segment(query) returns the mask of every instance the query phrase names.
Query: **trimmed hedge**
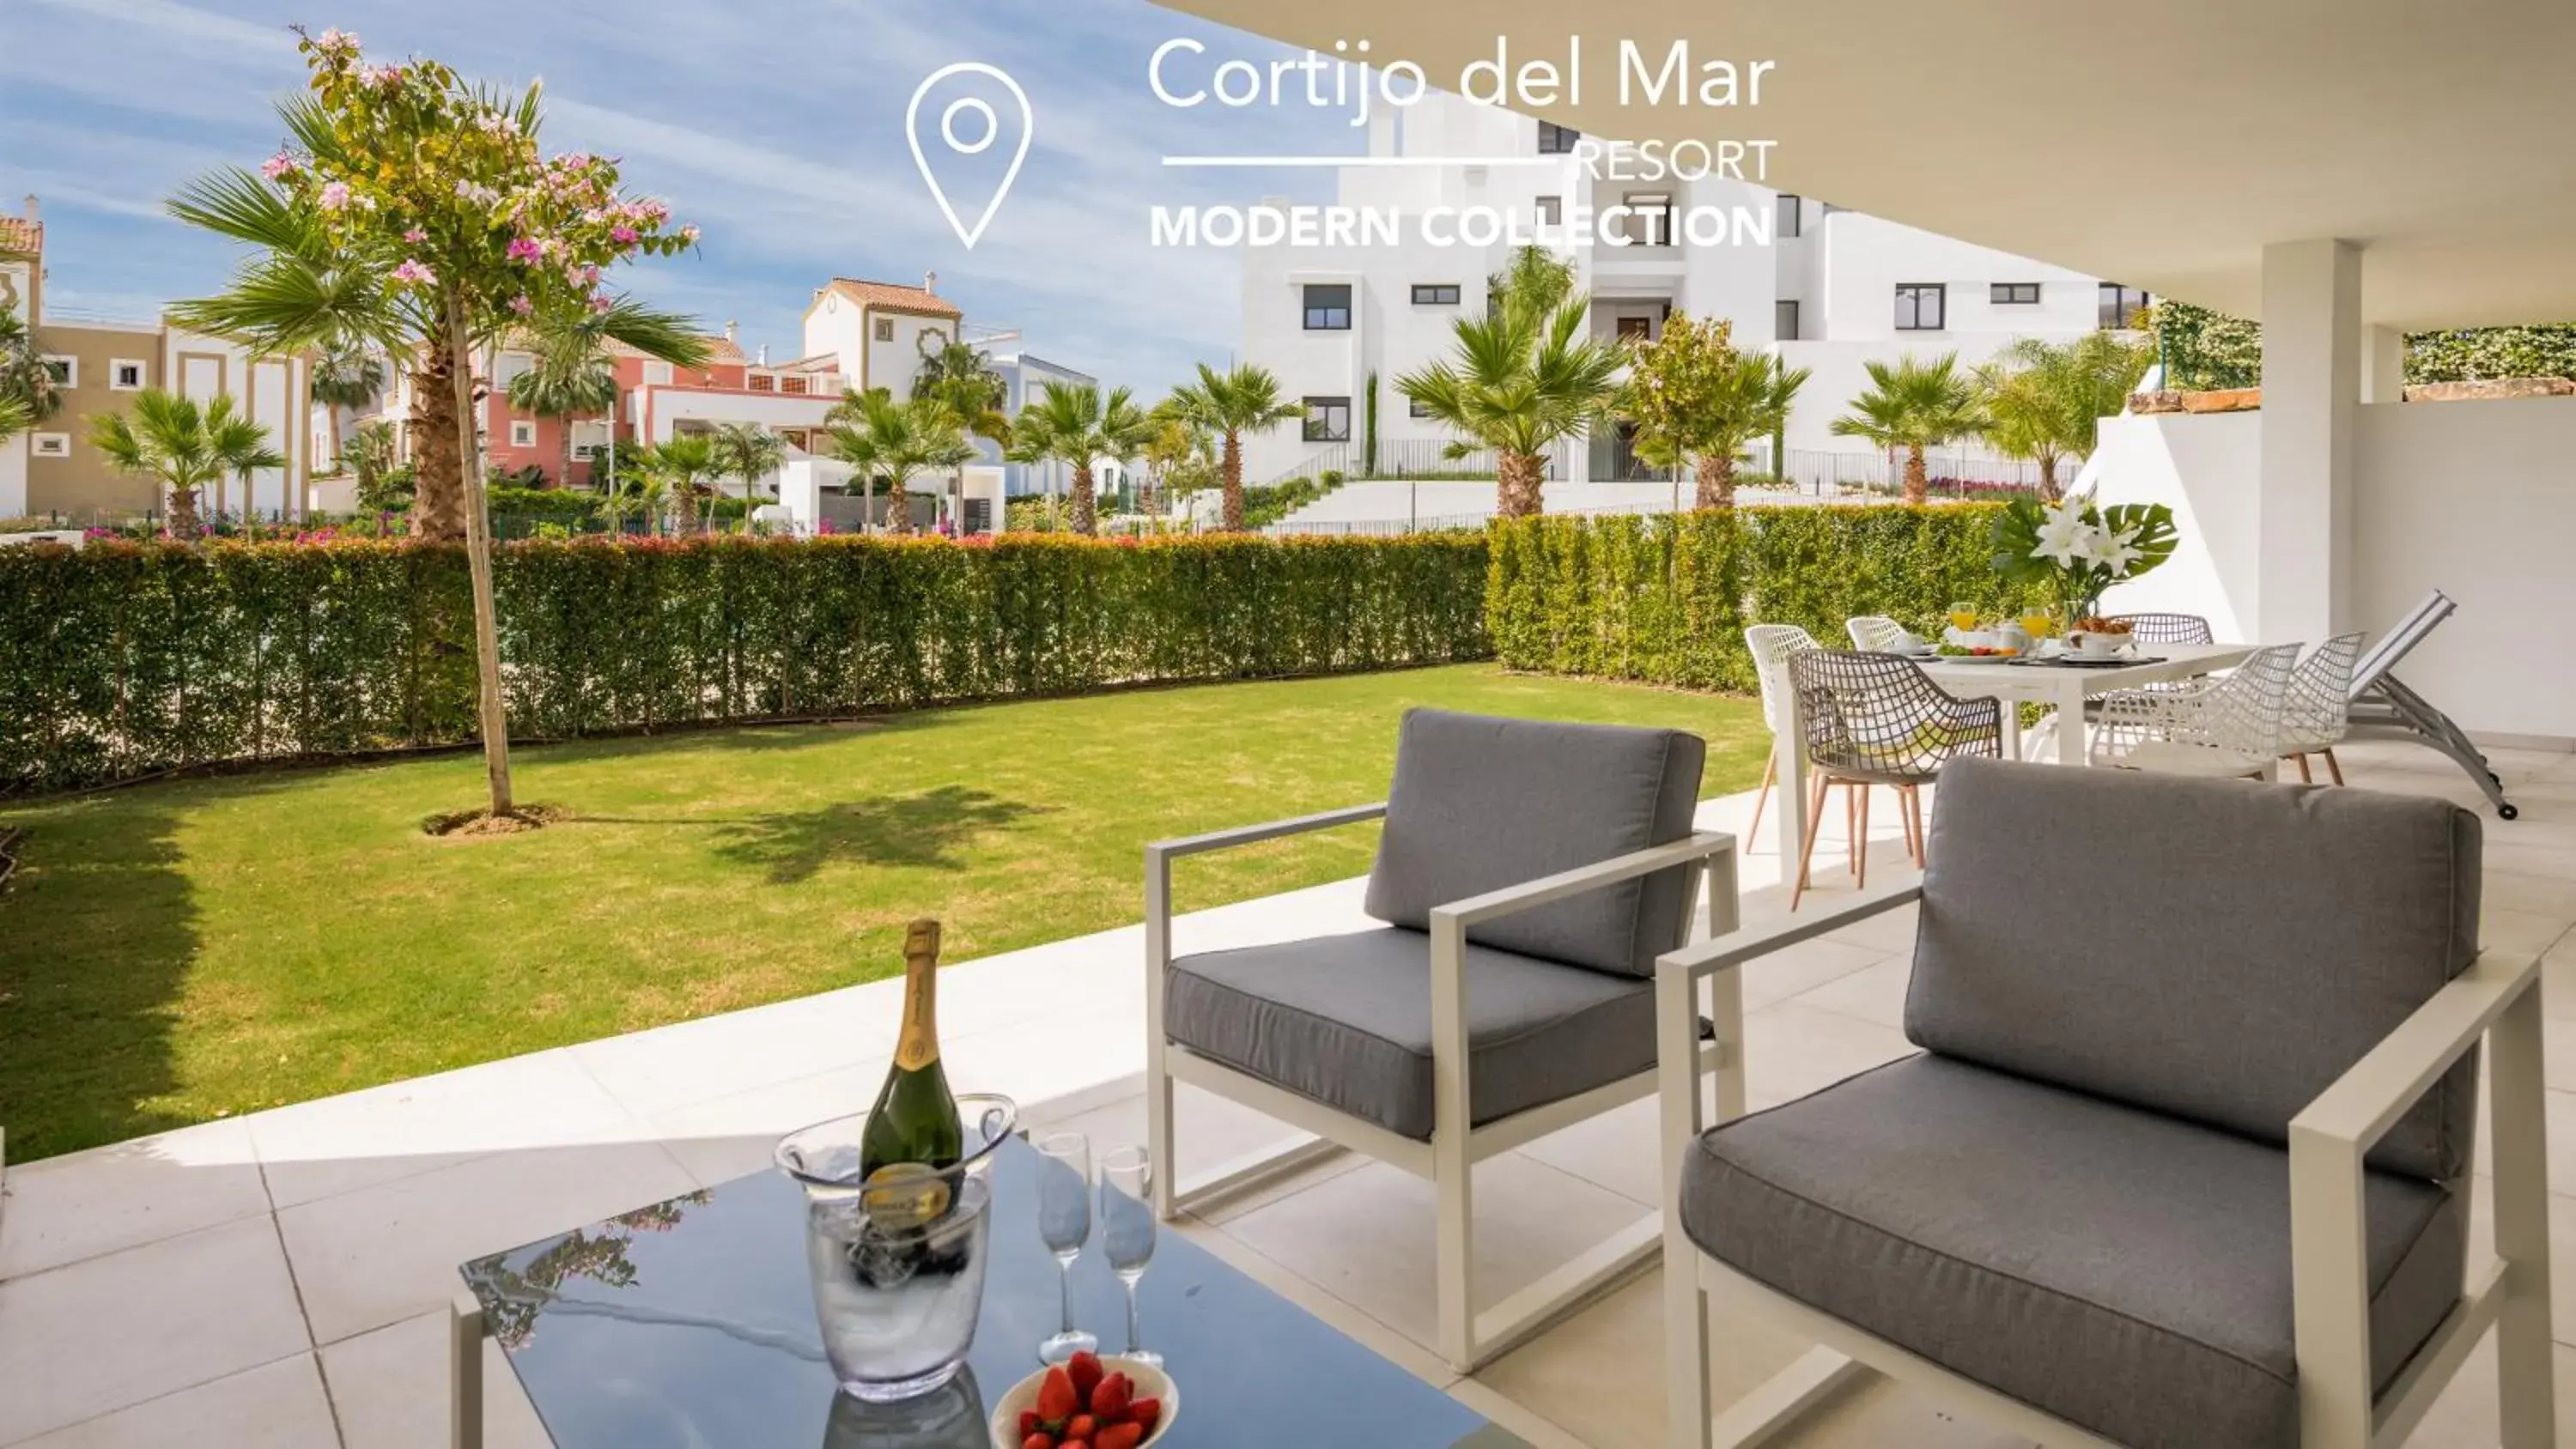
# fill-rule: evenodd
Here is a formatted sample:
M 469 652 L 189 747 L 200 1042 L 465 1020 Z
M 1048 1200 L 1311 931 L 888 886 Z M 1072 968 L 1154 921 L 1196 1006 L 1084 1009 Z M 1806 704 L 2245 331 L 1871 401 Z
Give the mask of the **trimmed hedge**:
M 1492 529 L 1486 617 L 1498 659 L 1512 668 L 1749 693 L 1757 684 L 1742 630 L 1755 622 L 1800 624 L 1828 647 L 1846 646 L 1845 620 L 1856 615 L 1888 614 L 1916 629 L 1934 627 L 1953 600 L 2001 611 L 2045 600 L 2001 579 L 1991 567 L 1990 531 L 2000 504 L 1957 504 L 1921 507 L 1887 505 L 1762 507 L 1661 516 L 1541 517 L 1498 523 Z
M 1489 657 L 1479 593 L 1488 567 L 1485 539 L 1469 535 L 1378 539 L 1201 538 L 1130 542 L 1012 537 L 989 543 L 863 538 L 528 541 L 496 550 L 496 587 L 513 735 L 560 738 L 732 721 L 837 717 L 948 702 L 1065 693 L 1131 683 L 1282 676 Z M 0 792 L 52 791 L 219 762 L 324 757 L 470 741 L 474 731 L 474 671 L 464 553 L 454 546 L 345 539 L 326 543 L 93 544 L 0 548 Z

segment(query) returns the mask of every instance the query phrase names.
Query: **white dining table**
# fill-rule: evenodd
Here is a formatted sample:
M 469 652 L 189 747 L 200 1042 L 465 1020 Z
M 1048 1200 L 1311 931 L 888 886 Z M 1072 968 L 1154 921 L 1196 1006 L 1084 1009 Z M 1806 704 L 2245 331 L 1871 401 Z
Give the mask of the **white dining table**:
M 2006 758 L 2023 758 L 2018 705 L 2027 701 L 2052 705 L 2056 712 L 2056 763 L 2077 768 L 2090 765 L 2083 706 L 2088 697 L 2155 684 L 2187 680 L 2234 667 L 2256 652 L 2260 645 L 2212 643 L 2132 646 L 2144 658 L 2111 665 L 2075 665 L 2035 659 L 2028 662 L 1970 663 L 1936 657 L 1916 660 L 1926 675 L 1950 693 L 1963 698 L 1995 698 L 2003 703 L 2003 747 Z M 1786 871 L 1805 835 L 1807 807 L 1807 761 L 1802 720 L 1794 688 L 1788 701 L 1788 726 L 1774 739 L 1777 768 L 1775 839 Z

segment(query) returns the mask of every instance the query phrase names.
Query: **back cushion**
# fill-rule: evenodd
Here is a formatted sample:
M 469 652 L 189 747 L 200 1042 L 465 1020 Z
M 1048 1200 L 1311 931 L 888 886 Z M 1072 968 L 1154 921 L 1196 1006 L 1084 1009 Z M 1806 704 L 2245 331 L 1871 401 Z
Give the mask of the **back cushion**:
M 2336 788 L 2310 789 L 1968 759 L 1946 766 L 1939 783 L 1906 1021 L 1909 1038 L 1933 1051 L 2282 1144 L 2291 1118 L 2467 965 L 2478 949 L 2481 829 L 2477 816 L 2441 800 Z M 2454 1175 L 2471 1141 L 2475 1054 L 2431 1090 L 2369 1155 L 2372 1165 L 2429 1179 Z
M 1404 716 L 1386 820 L 1366 899 L 1367 913 L 1390 924 L 1423 930 L 1433 908 L 1682 838 L 1691 831 L 1706 750 L 1700 738 L 1682 731 L 1538 722 L 1415 709 Z M 1688 868 L 1674 869 L 1470 927 L 1467 938 L 1481 945 L 1603 971 L 1647 977 L 1657 956 L 1683 943 L 1688 905 Z

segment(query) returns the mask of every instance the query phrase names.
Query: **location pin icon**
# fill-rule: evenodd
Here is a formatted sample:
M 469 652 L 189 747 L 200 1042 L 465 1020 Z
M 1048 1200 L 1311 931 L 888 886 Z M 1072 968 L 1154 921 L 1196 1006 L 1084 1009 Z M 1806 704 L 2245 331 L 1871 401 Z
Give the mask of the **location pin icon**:
M 935 71 L 916 88 L 906 113 L 907 139 L 917 166 L 940 209 L 963 244 L 972 250 L 990 223 L 1019 174 L 1033 138 L 1034 117 L 1027 95 L 1015 80 L 999 68 L 982 62 L 957 62 Z M 946 156 L 974 157 L 991 149 L 1001 137 L 1005 122 L 992 103 L 978 96 L 962 96 L 948 103 L 938 117 L 933 145 L 925 147 L 924 107 L 934 89 L 942 82 L 960 74 L 989 77 L 1005 88 L 1017 108 L 1017 144 L 1006 171 L 970 227 L 965 223 L 931 159 L 932 149 Z

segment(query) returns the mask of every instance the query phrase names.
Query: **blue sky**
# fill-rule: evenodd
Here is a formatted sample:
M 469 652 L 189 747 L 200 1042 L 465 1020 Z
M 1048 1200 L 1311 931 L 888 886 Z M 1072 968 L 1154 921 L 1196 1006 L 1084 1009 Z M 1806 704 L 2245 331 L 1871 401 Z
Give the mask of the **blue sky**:
M 1147 87 L 1147 58 L 1163 40 L 1189 34 L 1209 45 L 1201 67 L 1237 56 L 1259 62 L 1290 53 L 1272 43 L 1132 0 L 429 0 L 0 0 L 0 209 L 35 191 L 48 224 L 49 308 L 135 317 L 220 286 L 234 254 L 227 244 L 163 218 L 158 206 L 180 181 L 221 164 L 254 164 L 277 146 L 273 101 L 302 83 L 288 23 L 356 30 L 372 55 L 432 54 L 478 80 L 547 84 L 547 146 L 619 155 L 631 189 L 664 197 L 706 233 L 700 254 L 628 268 L 626 285 L 717 327 L 737 319 L 744 345 L 792 356 L 811 291 L 834 274 L 916 283 L 930 269 L 972 322 L 1023 328 L 1031 351 L 1157 395 L 1200 359 L 1224 361 L 1240 338 L 1240 264 L 1234 252 L 1154 250 L 1145 243 L 1151 205 L 1326 197 L 1330 172 L 1167 170 L 1164 154 L 1359 152 L 1363 136 L 1330 111 L 1167 107 Z M 961 246 L 922 184 L 904 140 L 904 111 L 919 80 L 952 61 L 997 64 L 1028 91 L 1038 122 L 1026 169 L 976 249 Z

